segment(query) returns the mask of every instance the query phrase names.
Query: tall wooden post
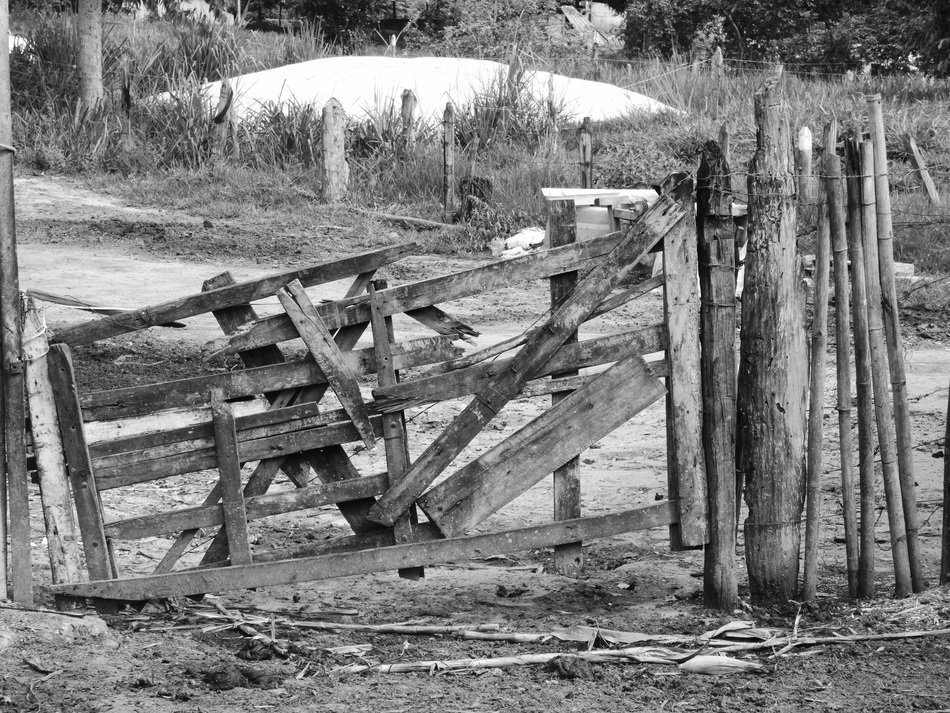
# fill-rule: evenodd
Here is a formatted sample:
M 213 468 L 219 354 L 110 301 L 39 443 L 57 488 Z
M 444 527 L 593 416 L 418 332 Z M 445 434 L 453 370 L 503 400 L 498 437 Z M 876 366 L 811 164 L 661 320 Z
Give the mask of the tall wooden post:
M 453 221 L 456 209 L 455 200 L 455 114 L 454 107 L 450 101 L 446 106 L 443 116 L 443 183 L 442 187 L 443 217 L 444 222 L 449 223 Z
M 736 543 L 735 414 L 736 384 L 735 378 L 736 276 L 734 257 L 734 228 L 731 212 L 732 199 L 726 188 L 730 171 L 717 143 L 709 140 L 704 147 L 697 180 L 697 226 L 699 241 L 699 270 L 701 293 L 701 354 L 703 406 L 703 443 L 706 467 L 708 523 L 704 560 L 704 601 L 707 606 L 731 612 L 738 604 L 735 558 Z
M 323 200 L 333 202 L 341 200 L 347 194 L 349 177 L 349 167 L 346 160 L 344 134 L 345 117 L 342 106 L 337 99 L 331 98 L 323 108 L 322 122 L 323 163 L 322 176 L 323 180 L 322 193 Z
M 857 517 L 855 499 L 855 480 L 851 418 L 851 322 L 848 252 L 844 187 L 840 160 L 835 150 L 838 126 L 833 119 L 825 127 L 823 139 L 824 152 L 821 163 L 825 184 L 834 260 L 834 288 L 836 337 L 837 401 L 841 479 L 849 595 L 856 596 L 858 587 L 858 561 L 859 555 Z
M 845 144 L 847 161 L 848 219 L 847 227 L 849 256 L 852 273 L 852 309 L 854 329 L 855 363 L 859 446 L 860 516 L 860 538 L 858 573 L 858 596 L 862 598 L 874 597 L 875 543 L 875 524 L 876 520 L 874 446 L 875 429 L 868 321 L 868 304 L 865 271 L 861 201 L 860 157 L 857 142 L 849 139 Z
M 578 157 L 579 163 L 581 188 L 592 188 L 592 171 L 593 167 L 592 154 L 592 134 L 590 117 L 584 117 L 581 125 L 578 130 Z
M 400 113 L 401 127 L 401 149 L 408 153 L 413 147 L 415 143 L 417 98 L 411 90 L 405 89 L 401 96 L 401 109 Z
M 948 397 L 947 417 L 945 427 L 944 462 L 943 497 L 942 547 L 940 577 L 940 583 L 945 584 L 950 581 L 950 395 Z
M 893 563 L 895 571 L 895 593 L 897 597 L 907 596 L 913 590 L 908 555 L 906 526 L 901 498 L 901 487 L 897 465 L 897 450 L 891 398 L 887 386 L 887 359 L 884 332 L 877 238 L 873 146 L 870 142 L 862 142 L 860 148 L 862 225 L 868 310 L 868 327 L 874 404 L 881 460 L 881 467 L 887 507 Z
M 29 607 L 33 604 L 28 481 L 25 446 L 25 381 L 21 350 L 22 346 L 21 311 L 14 209 L 12 123 L 10 87 L 9 52 L 0 52 L 0 327 L 2 334 L 3 425 L 6 455 L 4 475 L 8 486 L 10 553 L 10 575 L 14 600 Z M 0 38 L 9 35 L 9 13 L 7 0 L 0 0 Z
M 796 251 L 796 220 L 788 125 L 776 89 L 777 79 L 768 80 L 754 97 L 757 145 L 749 170 L 749 232 L 743 300 L 737 412 L 738 465 L 746 484 L 745 495 L 749 513 L 744 527 L 751 597 L 758 602 L 784 602 L 796 595 L 799 564 L 803 494 L 807 351 L 801 266 Z
M 911 425 L 898 306 L 898 298 L 894 273 L 893 232 L 884 125 L 880 94 L 868 96 L 868 106 L 872 143 L 874 147 L 874 185 L 877 221 L 877 247 L 888 360 L 893 396 L 896 431 L 898 464 L 903 512 L 907 535 L 907 546 L 913 590 L 920 593 L 924 588 L 918 539 L 919 522 L 916 500 L 916 488 Z
M 580 470 L 580 457 L 574 457 L 554 472 L 554 520 L 565 520 L 581 517 Z M 550 248 L 559 247 L 577 242 L 575 206 L 572 200 L 551 201 L 548 206 L 548 224 L 547 229 Z M 556 573 L 574 577 L 580 576 L 583 566 L 582 542 L 574 542 L 554 547 L 554 565 Z M 578 275 L 576 271 L 553 276 L 550 281 L 551 306 L 553 310 L 572 293 L 577 283 Z M 552 393 L 552 405 L 566 398 L 571 391 Z M 553 377 L 572 376 L 578 374 L 577 370 L 557 373 Z M 566 339 L 565 344 L 577 343 L 577 332 Z

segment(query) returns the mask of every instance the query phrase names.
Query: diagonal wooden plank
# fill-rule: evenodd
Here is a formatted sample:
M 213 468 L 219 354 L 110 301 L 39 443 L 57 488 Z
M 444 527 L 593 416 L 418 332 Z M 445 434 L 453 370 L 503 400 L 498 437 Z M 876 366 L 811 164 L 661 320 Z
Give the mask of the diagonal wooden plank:
M 215 435 L 215 440 L 222 495 L 223 519 L 228 539 L 229 559 L 233 565 L 246 565 L 252 562 L 249 538 L 247 516 L 241 489 L 241 466 L 237 456 L 237 440 L 233 413 L 228 404 L 216 395 L 212 395 L 211 402 Z
M 335 554 L 234 567 L 212 568 L 177 572 L 149 577 L 53 585 L 50 593 L 71 596 L 90 596 L 134 601 L 285 584 L 293 584 L 355 575 L 528 550 L 574 541 L 609 537 L 631 531 L 665 526 L 677 516 L 671 502 L 662 502 L 649 506 L 595 517 L 564 521 L 521 529 L 470 537 L 437 540 L 384 547 L 363 549 L 356 552 Z
M 446 537 L 454 537 L 462 535 L 555 470 L 663 396 L 666 390 L 639 355 L 633 355 L 599 374 L 582 388 L 569 394 L 546 412 L 511 436 L 459 470 L 420 498 L 418 504 Z
M 406 315 L 440 334 L 463 340 L 470 341 L 481 334 L 469 325 L 463 322 L 456 317 L 435 306 L 430 306 L 406 311 Z
M 569 337 L 643 256 L 662 240 L 664 235 L 684 218 L 683 209 L 667 196 L 661 196 L 653 206 L 635 223 L 629 227 L 620 242 L 603 261 L 580 280 L 571 296 L 555 309 L 545 325 L 537 331 L 513 359 L 508 369 L 475 394 L 474 398 L 445 431 L 437 437 L 398 483 L 379 499 L 368 515 L 372 520 L 389 525 L 404 512 L 484 427 L 550 359 Z
M 288 315 L 294 323 L 300 335 L 314 359 L 320 367 L 363 440 L 367 448 L 371 449 L 375 447 L 375 437 L 356 377 L 349 367 L 329 331 L 318 314 L 300 282 L 295 281 L 278 291 L 278 297 Z
M 289 272 L 281 273 L 260 279 L 244 282 L 146 307 L 117 315 L 113 315 L 61 329 L 54 335 L 57 342 L 74 345 L 87 344 L 106 338 L 235 305 L 275 295 L 276 291 L 295 279 L 308 286 L 327 283 L 371 270 L 396 261 L 405 256 L 414 253 L 419 247 L 417 243 L 406 243 L 340 259 Z

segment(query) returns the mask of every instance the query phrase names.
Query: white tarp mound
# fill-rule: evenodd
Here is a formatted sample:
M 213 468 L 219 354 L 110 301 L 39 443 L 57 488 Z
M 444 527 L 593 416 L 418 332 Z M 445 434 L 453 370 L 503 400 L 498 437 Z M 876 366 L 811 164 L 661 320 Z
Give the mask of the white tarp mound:
M 486 60 L 447 58 L 405 58 L 348 56 L 319 59 L 240 76 L 231 80 L 235 95 L 232 106 L 238 119 L 267 107 L 312 104 L 322 107 L 332 96 L 339 100 L 349 118 L 359 120 L 399 107 L 403 90 L 412 90 L 418 101 L 417 116 L 425 121 L 440 120 L 449 100 L 460 110 L 471 106 L 481 97 L 493 95 L 492 88 L 503 87 L 508 75 L 508 65 Z M 576 79 L 541 71 L 526 71 L 523 80 L 525 87 L 542 107 L 551 97 L 567 118 L 577 120 L 587 116 L 595 121 L 615 118 L 638 112 L 655 113 L 675 110 L 650 98 L 606 83 Z M 202 86 L 202 92 L 212 108 L 216 103 L 220 92 L 220 81 Z

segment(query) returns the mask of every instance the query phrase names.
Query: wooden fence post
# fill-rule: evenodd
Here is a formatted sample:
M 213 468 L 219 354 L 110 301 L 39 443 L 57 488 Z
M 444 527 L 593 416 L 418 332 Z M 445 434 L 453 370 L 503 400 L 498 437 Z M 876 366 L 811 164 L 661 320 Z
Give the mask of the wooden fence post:
M 2 363 L 0 367 L 0 381 L 3 387 L 3 424 L 6 458 L 5 468 L 0 476 L 7 484 L 10 550 L 10 572 L 13 600 L 27 606 L 33 605 L 28 476 L 26 461 L 25 430 L 26 420 L 23 364 L 21 358 L 21 313 L 14 206 L 13 165 L 14 153 L 13 146 L 9 61 L 9 53 L 0 53 L 0 326 L 2 330 Z M 8 3 L 0 3 L 0 35 L 7 36 L 9 29 Z M 5 587 L 0 596 L 8 596 Z
M 333 202 L 341 200 L 347 194 L 349 177 L 349 167 L 346 160 L 344 132 L 345 118 L 342 106 L 338 100 L 331 98 L 324 107 L 322 113 L 323 177 L 322 196 L 324 201 Z
M 845 199 L 841 163 L 835 149 L 838 130 L 838 123 L 834 119 L 825 126 L 823 141 L 824 151 L 821 163 L 826 188 L 834 265 L 834 289 L 836 337 L 837 401 L 842 499 L 844 520 L 849 596 L 857 596 L 859 555 L 857 517 L 855 501 L 855 476 L 853 463 L 851 389 L 851 309 Z
M 671 546 L 674 550 L 702 546 L 706 541 L 706 470 L 702 439 L 703 417 L 700 342 L 700 297 L 697 283 L 698 259 L 692 180 L 686 174 L 674 174 L 666 182 L 677 181 L 670 188 L 670 193 L 686 214 L 686 218 L 665 236 L 663 244 L 663 263 L 665 276 L 664 299 L 664 312 L 669 334 L 668 358 L 670 371 L 667 398 L 668 440 L 668 481 L 669 499 L 676 501 L 680 516 L 679 521 L 670 527 Z
M 796 221 L 793 178 L 790 165 L 789 126 L 776 90 L 777 79 L 771 78 L 754 96 L 757 148 L 749 168 L 749 233 L 742 315 L 740 363 L 737 403 L 737 440 L 738 466 L 746 484 L 745 495 L 749 511 L 745 525 L 746 559 L 753 602 L 785 602 L 796 596 L 801 538 L 801 517 L 803 501 L 804 431 L 807 376 L 807 347 L 804 323 L 804 294 L 800 264 L 796 251 Z
M 918 539 L 919 522 L 916 500 L 916 487 L 911 426 L 897 294 L 894 272 L 892 215 L 883 117 L 880 93 L 867 97 L 872 142 L 874 149 L 874 186 L 877 217 L 877 248 L 887 352 L 893 396 L 896 427 L 897 451 L 902 503 L 907 536 L 907 547 L 913 591 L 920 592 L 924 587 Z
M 224 158 L 227 148 L 228 138 L 232 124 L 232 113 L 233 91 L 229 81 L 226 77 L 221 80 L 221 85 L 218 103 L 212 119 L 211 142 L 211 154 L 213 165 L 219 164 Z
M 455 113 L 453 104 L 448 101 L 443 116 L 443 183 L 442 188 L 443 218 L 444 222 L 449 223 L 453 222 L 456 210 L 455 198 Z
M 80 543 L 68 485 L 68 478 L 54 397 L 49 375 L 47 355 L 49 350 L 45 320 L 28 297 L 24 312 L 24 358 L 33 445 L 47 536 L 52 578 L 53 583 L 74 582 L 81 580 Z
M 590 117 L 584 117 L 581 125 L 578 130 L 578 146 L 581 188 L 587 189 L 593 187 L 592 180 L 592 171 L 593 167 L 592 154 L 592 134 Z
M 417 99 L 414 93 L 410 89 L 405 89 L 401 96 L 401 109 L 400 113 L 401 127 L 401 150 L 408 153 L 413 147 L 415 143 L 416 133 L 416 119 Z
M 847 140 L 845 144 L 847 164 L 848 217 L 847 221 L 849 257 L 852 274 L 852 311 L 854 327 L 855 364 L 859 444 L 860 522 L 858 577 L 858 596 L 862 598 L 874 597 L 875 540 L 876 504 L 875 499 L 874 428 L 874 414 L 868 321 L 868 305 L 862 230 L 860 159 L 858 145 L 855 140 Z
M 556 521 L 581 517 L 580 477 L 580 457 L 574 457 L 554 472 L 554 517 Z M 548 203 L 548 243 L 552 248 L 577 242 L 575 209 L 573 200 L 557 200 Z M 558 574 L 574 577 L 580 576 L 583 566 L 583 553 L 581 541 L 555 546 L 554 551 L 554 567 Z M 550 280 L 551 307 L 555 308 L 572 293 L 578 278 L 577 271 L 554 275 Z M 566 398 L 571 391 L 552 393 L 552 405 Z M 577 371 L 553 373 L 552 378 L 577 375 Z M 564 342 L 569 344 L 578 342 L 576 332 Z
M 943 499 L 942 544 L 940 579 L 941 585 L 950 582 L 950 395 L 948 395 L 947 417 L 945 427 L 944 458 Z
M 704 145 L 697 181 L 697 217 L 699 237 L 699 271 L 701 291 L 701 344 L 703 411 L 703 442 L 706 470 L 708 514 L 708 540 L 704 554 L 704 603 L 708 606 L 731 612 L 739 604 L 735 568 L 736 532 L 735 428 L 736 368 L 735 340 L 736 328 L 736 275 L 734 259 L 734 227 L 731 212 L 732 199 L 727 190 L 729 168 L 716 142 L 710 141 Z

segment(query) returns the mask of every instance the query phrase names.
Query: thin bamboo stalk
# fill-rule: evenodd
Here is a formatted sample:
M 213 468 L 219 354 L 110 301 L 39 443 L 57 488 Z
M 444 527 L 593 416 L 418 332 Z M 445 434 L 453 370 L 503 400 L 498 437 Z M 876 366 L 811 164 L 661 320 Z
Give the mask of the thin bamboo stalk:
M 950 579 L 950 451 L 950 414 L 950 396 L 948 401 L 944 450 L 943 510 L 941 571 L 940 584 L 946 584 Z
M 861 165 L 861 186 L 862 224 L 868 309 L 868 329 L 870 342 L 873 391 L 883 478 L 887 507 L 892 555 L 895 574 L 895 594 L 899 597 L 907 596 L 912 590 L 911 574 L 907 546 L 907 538 L 896 457 L 896 443 L 891 402 L 887 387 L 888 373 L 881 300 L 881 287 L 878 267 L 876 205 L 874 185 L 874 155 L 872 142 L 862 142 L 860 149 Z
M 858 596 L 864 598 L 874 597 L 875 541 L 875 517 L 874 450 L 875 431 L 873 411 L 873 393 L 871 372 L 864 253 L 862 242 L 862 214 L 860 202 L 861 185 L 859 148 L 856 141 L 850 139 L 846 144 L 847 163 L 848 243 L 852 277 L 852 292 L 859 451 L 860 507 L 860 539 L 858 579 Z
M 907 530 L 907 545 L 913 590 L 920 593 L 924 588 L 918 539 L 919 521 L 916 500 L 916 489 L 910 416 L 894 267 L 892 215 L 883 118 L 880 93 L 868 97 L 871 140 L 874 147 L 874 184 L 877 219 L 877 243 L 884 323 L 896 429 L 898 466 L 904 519 Z
M 858 561 L 859 555 L 853 453 L 851 422 L 852 413 L 851 388 L 850 308 L 848 255 L 843 182 L 840 161 L 835 151 L 837 132 L 837 122 L 833 120 L 826 125 L 823 138 L 824 152 L 822 163 L 828 207 L 834 265 L 837 392 L 837 402 L 842 495 L 849 596 L 856 597 L 858 588 Z
M 830 226 L 827 202 L 821 201 L 819 208 L 815 274 L 815 291 L 811 349 L 806 482 L 806 507 L 803 597 L 805 601 L 813 601 L 816 596 L 820 501 L 820 482 L 822 463 L 824 389 L 827 342 L 827 323 L 830 271 Z

